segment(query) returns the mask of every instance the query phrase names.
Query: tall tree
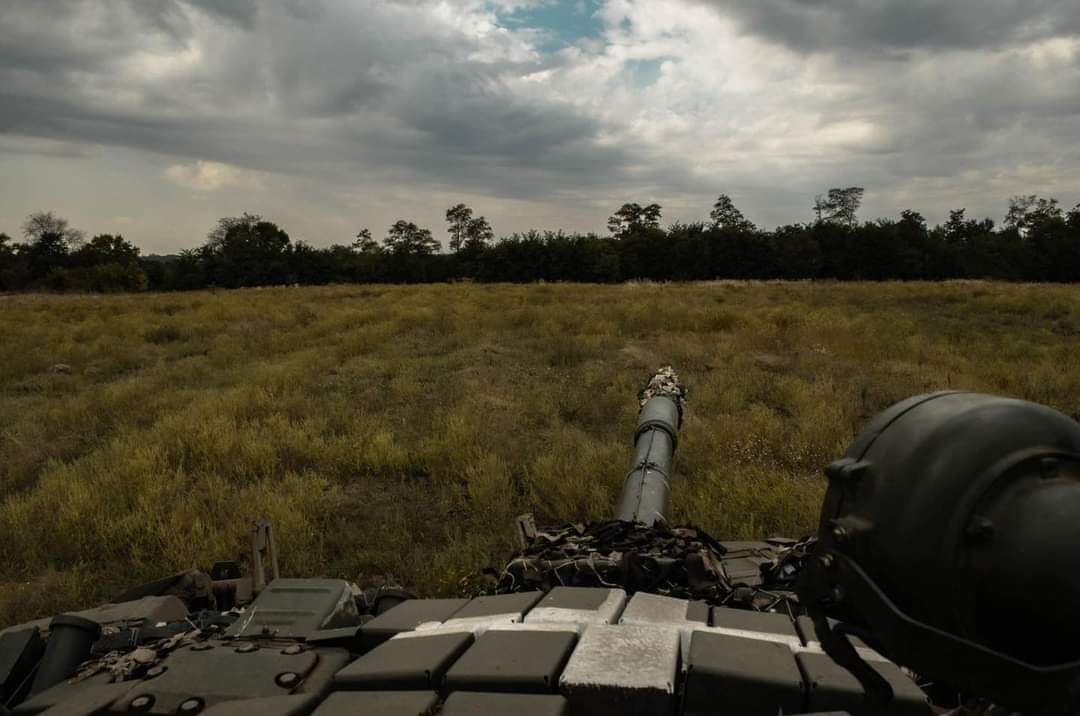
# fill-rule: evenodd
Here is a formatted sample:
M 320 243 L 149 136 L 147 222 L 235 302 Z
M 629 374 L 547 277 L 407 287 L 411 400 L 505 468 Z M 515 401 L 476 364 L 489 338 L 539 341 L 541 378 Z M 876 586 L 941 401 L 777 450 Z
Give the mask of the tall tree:
M 449 225 L 449 248 L 453 251 L 459 251 L 464 245 L 468 236 L 468 229 L 473 216 L 473 210 L 462 203 L 446 209 L 445 218 Z
M 618 209 L 608 220 L 608 228 L 612 235 L 622 238 L 632 234 L 651 229 L 659 229 L 662 208 L 659 204 L 653 203 L 643 207 L 637 203 L 627 203 Z
M 1075 231 L 1080 231 L 1080 204 L 1077 204 L 1073 209 L 1068 212 L 1067 219 L 1068 226 Z
M 1063 210 L 1059 207 L 1057 199 L 1049 198 L 1042 198 L 1035 195 L 1019 195 L 1011 198 L 1009 202 L 1009 208 L 1003 224 L 1006 228 L 1015 229 L 1023 236 L 1027 235 L 1029 231 L 1045 224 L 1051 220 L 1063 218 Z
M 818 213 L 819 219 L 845 225 L 851 227 L 855 225 L 857 218 L 857 212 L 861 205 L 865 190 L 861 187 L 849 187 L 847 188 L 830 188 L 825 199 L 818 196 L 815 201 L 815 209 Z
M 490 243 L 494 237 L 494 233 L 492 228 L 484 216 L 479 216 L 470 220 L 466 229 L 466 236 L 463 248 L 473 250 L 478 249 Z
M 446 220 L 449 225 L 448 229 L 449 237 L 449 248 L 455 252 L 465 249 L 476 249 L 490 242 L 494 236 L 493 230 L 484 216 L 474 217 L 472 209 L 460 203 L 446 210 Z
M 959 243 L 967 239 L 969 234 L 969 228 L 971 223 L 966 218 L 966 208 L 949 210 L 949 217 L 944 226 L 944 237 L 947 242 L 952 243 Z
M 369 229 L 363 228 L 358 233 L 355 240 L 352 244 L 353 250 L 360 253 L 369 254 L 378 253 L 381 251 L 381 247 L 377 241 L 373 238 Z
M 12 286 L 17 281 L 17 277 L 13 276 L 16 259 L 15 249 L 12 245 L 11 237 L 4 232 L 0 232 L 0 290 L 9 290 Z
M 731 198 L 725 194 L 721 194 L 714 204 L 710 216 L 714 227 L 746 231 L 751 231 L 756 228 L 754 223 L 745 218 L 742 212 L 736 208 Z
M 415 223 L 404 220 L 399 220 L 390 227 L 387 237 L 383 240 L 384 246 L 392 253 L 400 255 L 431 255 L 441 248 L 440 244 L 432 235 L 430 230 L 418 227 Z
M 914 227 L 926 229 L 926 221 L 924 216 L 919 212 L 914 210 L 906 209 L 901 211 L 901 221 Z

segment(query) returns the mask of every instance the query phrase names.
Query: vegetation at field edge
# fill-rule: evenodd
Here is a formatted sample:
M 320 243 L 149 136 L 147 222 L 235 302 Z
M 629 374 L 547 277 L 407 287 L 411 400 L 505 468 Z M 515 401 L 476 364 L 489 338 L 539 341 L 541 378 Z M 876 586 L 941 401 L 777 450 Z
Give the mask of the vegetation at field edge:
M 275 524 L 285 574 L 338 576 L 361 582 L 387 577 L 427 593 L 456 593 L 463 579 L 512 552 L 512 516 L 531 509 L 541 522 L 596 519 L 610 515 L 630 457 L 636 389 L 653 369 L 672 362 L 690 386 L 690 406 L 677 458 L 676 516 L 726 538 L 808 533 L 815 525 L 824 465 L 841 454 L 859 427 L 878 410 L 911 394 L 945 388 L 974 389 L 1044 402 L 1074 416 L 1080 408 L 1080 288 L 984 283 L 903 284 L 718 282 L 697 284 L 340 286 L 109 296 L 19 295 L 0 298 L 0 625 L 110 599 L 126 587 L 173 571 L 242 556 L 251 519 L 264 516 Z

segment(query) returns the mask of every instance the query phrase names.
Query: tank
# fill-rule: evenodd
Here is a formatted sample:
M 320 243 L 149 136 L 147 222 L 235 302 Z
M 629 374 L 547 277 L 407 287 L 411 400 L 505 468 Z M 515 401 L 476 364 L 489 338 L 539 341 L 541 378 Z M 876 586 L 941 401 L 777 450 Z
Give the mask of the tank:
M 672 468 L 687 397 L 677 374 L 668 366 L 650 378 L 639 395 L 639 419 L 633 432 L 630 467 L 609 521 L 539 527 L 529 514 L 514 523 L 521 549 L 499 568 L 478 576 L 468 596 L 424 598 L 392 588 L 365 589 L 343 580 L 280 575 L 272 527 L 263 522 L 252 525 L 249 574 L 230 561 L 131 588 L 114 603 L 7 628 L 0 632 L 0 712 L 20 714 L 256 714 L 260 716 L 360 714 L 685 714 L 934 713 L 918 677 L 856 639 L 855 652 L 892 690 L 885 706 L 867 698 L 860 681 L 827 656 L 796 593 L 796 584 L 815 546 L 815 538 L 723 542 L 695 526 L 671 524 L 672 500 L 678 491 Z

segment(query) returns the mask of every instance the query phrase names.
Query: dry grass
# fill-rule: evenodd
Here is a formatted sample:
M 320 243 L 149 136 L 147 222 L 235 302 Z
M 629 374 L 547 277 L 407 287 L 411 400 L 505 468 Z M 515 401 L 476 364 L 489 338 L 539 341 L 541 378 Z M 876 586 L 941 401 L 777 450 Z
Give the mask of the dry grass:
M 865 419 L 898 398 L 933 389 L 961 387 L 1038 400 L 1074 415 L 1080 407 L 1080 294 L 1076 288 L 968 283 L 941 284 L 721 283 L 696 285 L 360 286 L 107 297 L 12 296 L 0 304 L 0 624 L 108 598 L 126 586 L 175 570 L 241 556 L 249 521 L 261 515 L 274 521 L 286 573 L 341 576 L 362 582 L 386 574 L 426 592 L 454 592 L 462 577 L 509 554 L 511 516 L 531 509 L 544 521 L 602 518 L 609 514 L 627 465 L 637 386 L 656 366 L 671 362 L 693 391 L 678 463 L 677 516 L 727 538 L 812 531 L 822 488 L 821 467 L 840 453 Z M 72 366 L 70 374 L 49 370 L 58 362 Z

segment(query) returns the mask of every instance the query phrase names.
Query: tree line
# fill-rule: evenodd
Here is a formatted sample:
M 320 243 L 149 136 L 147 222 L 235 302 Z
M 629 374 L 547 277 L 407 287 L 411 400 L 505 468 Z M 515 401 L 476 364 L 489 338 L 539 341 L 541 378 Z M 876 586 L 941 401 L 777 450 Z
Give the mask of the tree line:
M 859 220 L 857 215 L 864 193 L 861 187 L 835 188 L 814 198 L 812 221 L 764 230 L 745 217 L 728 195 L 719 195 L 706 221 L 663 225 L 660 204 L 625 203 L 609 217 L 607 235 L 528 230 L 496 240 L 491 224 L 462 203 L 446 209 L 448 252 L 430 230 L 402 218 L 389 227 L 381 242 L 364 228 L 348 243 L 319 248 L 292 239 L 284 229 L 260 216 L 246 213 L 218 220 L 202 245 L 167 257 L 141 256 L 139 249 L 121 235 L 99 234 L 90 239 L 53 212 L 35 212 L 23 225 L 21 242 L 0 232 L 0 291 L 42 290 L 103 292 L 359 282 L 397 283 L 472 280 L 488 282 L 669 280 L 754 279 L 921 280 L 985 278 L 1015 281 L 1080 282 L 1080 205 L 1066 212 L 1055 199 L 1029 195 L 1012 197 L 1004 221 L 968 219 L 964 209 L 953 210 L 944 224 L 930 227 L 920 213 L 905 209 L 897 219 Z

